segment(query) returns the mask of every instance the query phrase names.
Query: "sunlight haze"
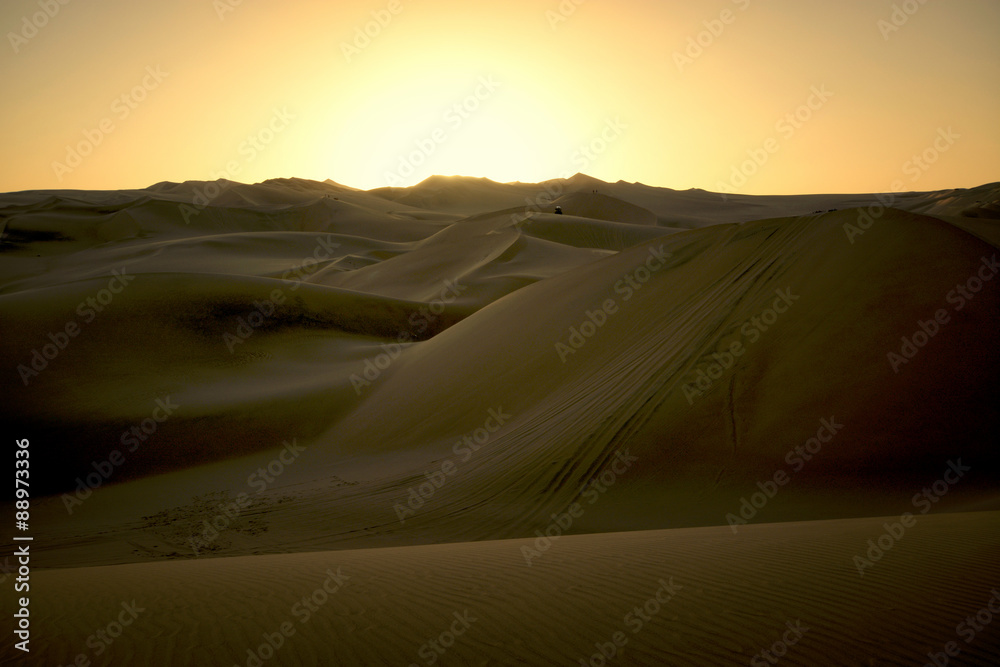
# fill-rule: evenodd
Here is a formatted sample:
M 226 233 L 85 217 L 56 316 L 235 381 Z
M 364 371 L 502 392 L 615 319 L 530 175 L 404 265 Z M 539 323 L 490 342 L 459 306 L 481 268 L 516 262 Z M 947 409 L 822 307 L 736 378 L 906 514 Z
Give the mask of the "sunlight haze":
M 881 191 L 899 178 L 909 190 L 968 187 L 1000 179 L 1000 5 L 989 0 L 908 3 L 912 16 L 890 1 L 815 2 L 728 0 L 705 2 L 457 2 L 446 0 L 332 3 L 297 1 L 276 3 L 223 0 L 142 6 L 115 0 L 60 5 L 47 17 L 36 2 L 14 0 L 0 10 L 6 45 L 0 68 L 4 89 L 0 189 L 145 187 L 156 182 L 227 178 L 245 183 L 290 176 L 333 181 L 364 189 L 416 183 L 433 174 L 480 176 L 503 182 L 533 182 L 584 172 L 604 180 L 755 194 Z

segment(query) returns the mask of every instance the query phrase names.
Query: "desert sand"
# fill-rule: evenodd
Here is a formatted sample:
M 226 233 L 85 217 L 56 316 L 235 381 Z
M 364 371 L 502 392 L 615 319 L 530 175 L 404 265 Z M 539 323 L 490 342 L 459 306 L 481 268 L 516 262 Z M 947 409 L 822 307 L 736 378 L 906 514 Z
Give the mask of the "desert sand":
M 939 192 L 744 197 L 576 177 L 535 184 L 436 176 L 414 187 L 361 191 L 328 181 L 160 183 L 143 190 L 18 192 L 0 195 L 0 346 L 5 360 L 0 416 L 7 439 L 31 441 L 31 652 L 18 651 L 11 630 L 0 638 L 3 663 L 34 665 L 564 664 L 569 665 L 995 665 L 1000 658 L 1000 579 L 1000 514 L 998 432 L 1000 183 Z M 4 618 L 17 611 L 15 546 L 7 550 Z

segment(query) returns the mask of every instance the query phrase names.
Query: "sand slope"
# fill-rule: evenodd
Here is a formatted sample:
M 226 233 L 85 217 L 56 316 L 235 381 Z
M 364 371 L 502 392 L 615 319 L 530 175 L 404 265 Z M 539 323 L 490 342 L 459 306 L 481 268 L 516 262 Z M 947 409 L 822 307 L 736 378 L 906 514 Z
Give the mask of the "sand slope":
M 116 563 L 159 558 L 505 538 L 530 535 L 582 497 L 623 451 L 635 460 L 570 532 L 718 525 L 779 471 L 791 477 L 754 522 L 889 514 L 960 458 L 974 469 L 949 491 L 949 510 L 981 506 L 994 498 L 998 300 L 995 281 L 956 302 L 955 288 L 986 269 L 996 250 L 989 237 L 950 223 L 955 216 L 992 230 L 990 219 L 961 216 L 972 198 L 995 198 L 996 189 L 897 196 L 949 220 L 888 208 L 859 228 L 859 209 L 707 226 L 680 232 L 633 217 L 637 206 L 660 215 L 670 201 L 703 200 L 703 215 L 716 215 L 716 206 L 795 211 L 802 198 L 705 202 L 710 194 L 569 179 L 559 186 L 580 202 L 600 203 L 602 218 L 508 208 L 447 222 L 406 205 L 330 183 L 279 181 L 253 186 L 221 182 L 210 206 L 195 203 L 207 184 L 163 184 L 135 193 L 17 193 L 6 197 L 0 343 L 13 365 L 4 376 L 2 418 L 12 432 L 30 433 L 53 457 L 37 483 L 37 508 L 49 546 L 40 557 L 45 565 Z M 199 551 L 190 542 L 217 513 L 212 499 L 254 494 L 233 529 Z M 442 193 L 491 204 L 537 186 L 437 178 Z M 66 505 L 66 497 L 124 444 L 136 445 L 85 503 Z M 252 486 L 253 471 L 270 464 L 292 438 L 306 449 L 260 492 Z M 911 361 L 888 361 L 942 308 L 948 319 Z M 21 371 L 72 322 L 81 330 L 35 375 Z M 128 436 L 166 400 L 179 407 L 140 444 Z M 127 213 L 138 231 L 124 239 L 100 241 L 93 231 Z M 810 459 L 795 451 L 823 432 L 824 421 L 844 426 Z M 88 304 L 124 270 L 131 280 L 100 311 Z M 827 196 L 828 202 L 865 201 L 865 196 Z
M 539 185 L 437 176 L 412 188 L 363 192 L 331 182 L 279 179 L 260 184 L 185 182 L 121 192 L 25 192 L 0 195 L 0 352 L 8 364 L 0 377 L 0 429 L 31 440 L 32 604 L 35 644 L 27 663 L 4 635 L 0 659 L 21 664 L 67 664 L 82 654 L 96 664 L 256 665 L 248 654 L 287 623 L 280 650 L 262 664 L 599 664 L 619 634 L 611 664 L 774 664 L 759 652 L 774 646 L 788 665 L 922 665 L 955 641 L 956 664 L 991 665 L 1000 649 L 996 627 L 985 622 L 970 639 L 962 620 L 987 606 L 997 585 L 998 457 L 997 249 L 1000 185 L 930 193 L 750 197 L 602 182 L 580 175 Z M 442 655 L 429 643 L 451 629 L 459 636 Z M 118 619 L 129 626 L 111 643 L 99 638 Z M 627 614 L 648 600 L 649 619 Z M 917 524 L 894 527 L 908 511 Z M 295 604 L 315 594 L 315 610 Z
M 736 537 L 726 528 L 701 528 L 561 537 L 527 567 L 521 549 L 534 543 L 520 540 L 143 564 L 37 572 L 33 579 L 36 638 L 27 666 L 61 664 L 83 654 L 97 665 L 252 665 L 252 653 L 266 657 L 266 665 L 336 664 L 463 665 L 579 665 L 604 647 L 620 665 L 720 665 L 773 664 L 759 653 L 775 646 L 783 665 L 922 665 L 952 641 L 961 652 L 952 664 L 992 666 L 1000 650 L 997 619 L 973 633 L 963 619 L 1000 602 L 997 592 L 1000 512 L 924 516 L 861 577 L 853 561 L 896 517 L 747 526 Z M 96 634 L 123 616 L 130 623 L 110 646 Z M 3 656 L 12 657 L 10 640 L 4 637 Z M 266 637 L 280 648 L 271 654 Z

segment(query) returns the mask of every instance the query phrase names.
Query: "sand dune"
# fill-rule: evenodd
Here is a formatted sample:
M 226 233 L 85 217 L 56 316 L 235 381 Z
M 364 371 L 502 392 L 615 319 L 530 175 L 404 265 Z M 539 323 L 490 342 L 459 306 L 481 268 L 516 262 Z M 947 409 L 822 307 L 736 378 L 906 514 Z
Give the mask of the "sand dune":
M 232 558 L 45 571 L 34 575 L 37 632 L 46 639 L 23 665 L 61 664 L 82 654 L 99 664 L 144 664 L 252 665 L 263 655 L 263 664 L 475 664 L 603 664 L 601 654 L 612 656 L 607 664 L 650 665 L 677 664 L 721 665 L 770 664 L 763 651 L 787 665 L 921 665 L 954 641 L 961 651 L 955 664 L 992 666 L 1000 649 L 1000 636 L 994 623 L 977 632 L 963 620 L 997 601 L 1000 512 L 926 516 L 861 577 L 853 560 L 898 517 L 754 525 L 733 536 L 727 528 L 702 528 L 560 537 L 528 567 L 521 552 L 535 543 L 520 540 Z
M 943 645 L 962 616 L 985 605 L 997 573 L 987 554 L 996 533 L 998 325 L 997 255 L 1000 185 L 932 193 L 750 197 L 607 182 L 579 175 L 535 185 L 437 176 L 413 187 L 362 191 L 332 183 L 283 178 L 259 184 L 185 182 L 121 192 L 25 191 L 0 196 L 0 347 L 9 369 L 0 378 L 3 430 L 30 438 L 41 463 L 32 469 L 33 517 L 38 573 L 39 627 L 55 639 L 37 659 L 64 661 L 126 597 L 150 596 L 149 625 L 115 644 L 115 664 L 246 664 L 245 651 L 288 607 L 273 600 L 300 586 L 314 591 L 333 562 L 360 572 L 273 664 L 424 662 L 420 644 L 443 631 L 419 601 L 432 600 L 442 622 L 478 600 L 485 616 L 441 663 L 571 664 L 615 632 L 616 605 L 655 594 L 661 565 L 675 563 L 701 601 L 678 602 L 668 624 L 628 647 L 622 664 L 745 664 L 807 610 L 820 615 L 789 664 L 910 664 Z M 858 576 L 850 557 L 879 535 L 882 518 L 919 513 L 906 563 Z M 567 535 L 528 567 L 520 547 L 548 531 Z M 967 664 L 988 664 L 996 634 L 962 649 Z M 926 590 L 943 597 L 941 607 L 926 608 Z M 896 648 L 877 637 L 900 627 Z M 222 629 L 203 629 L 209 618 L 226 619 Z M 839 641 L 844 661 L 828 659 Z
M 651 211 L 628 203 L 620 199 L 597 193 L 576 192 L 561 196 L 552 202 L 552 206 L 558 206 L 563 213 L 586 218 L 615 221 L 643 225 L 657 225 L 657 217 Z

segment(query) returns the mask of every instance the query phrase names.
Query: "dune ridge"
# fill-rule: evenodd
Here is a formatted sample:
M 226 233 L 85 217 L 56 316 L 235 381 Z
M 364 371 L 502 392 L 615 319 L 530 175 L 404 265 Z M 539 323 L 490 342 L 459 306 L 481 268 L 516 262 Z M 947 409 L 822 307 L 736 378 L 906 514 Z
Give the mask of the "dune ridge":
M 926 193 L 753 197 L 605 182 L 579 175 L 535 185 L 437 176 L 413 187 L 369 191 L 300 179 L 167 183 L 121 192 L 40 191 L 0 194 L 0 350 L 9 363 L 0 378 L 2 428 L 32 441 L 33 608 L 41 647 L 28 664 L 74 661 L 119 614 L 137 616 L 93 664 L 255 664 L 250 654 L 287 621 L 291 630 L 266 664 L 554 664 L 751 664 L 790 632 L 785 664 L 917 665 L 959 640 L 964 664 L 989 665 L 998 651 L 995 625 L 965 643 L 956 626 L 987 604 L 996 579 L 998 376 L 1000 185 Z M 300 624 L 295 601 L 315 593 L 325 601 Z M 633 635 L 628 610 L 650 601 L 650 617 Z M 453 627 L 454 645 L 439 656 L 431 642 Z

